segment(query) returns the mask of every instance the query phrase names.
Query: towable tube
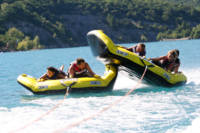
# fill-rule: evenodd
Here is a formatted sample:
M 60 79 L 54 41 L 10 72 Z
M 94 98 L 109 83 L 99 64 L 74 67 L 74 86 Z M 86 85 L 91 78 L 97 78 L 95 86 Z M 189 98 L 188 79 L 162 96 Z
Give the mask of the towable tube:
M 146 66 L 147 67 L 148 67 L 147 71 L 145 75 L 144 80 L 151 84 L 154 84 L 164 86 L 173 86 L 182 84 L 186 83 L 187 79 L 185 75 L 183 73 L 179 73 L 173 74 L 170 72 L 168 72 L 162 68 L 141 57 L 134 53 L 129 51 L 118 45 L 115 45 L 111 39 L 105 34 L 100 30 L 92 30 L 94 31 L 90 31 L 87 35 L 87 39 L 92 51 L 94 56 L 98 58 L 105 59 L 107 62 L 109 59 L 124 67 L 127 71 L 131 72 L 137 77 L 141 77 L 142 74 Z
M 54 93 L 62 93 L 66 92 L 67 86 L 68 86 L 72 85 L 70 90 L 70 94 L 72 92 L 87 92 L 91 91 L 92 92 L 101 91 L 112 90 L 113 86 L 117 76 L 118 70 L 117 66 L 115 65 L 110 65 L 110 64 L 105 66 L 106 70 L 105 69 L 105 74 L 99 78 L 91 77 L 72 78 L 53 80 L 47 80 L 40 82 L 35 78 L 25 74 L 19 75 L 17 79 L 18 83 L 20 84 L 35 94 L 42 94 L 49 93 L 47 94 Z

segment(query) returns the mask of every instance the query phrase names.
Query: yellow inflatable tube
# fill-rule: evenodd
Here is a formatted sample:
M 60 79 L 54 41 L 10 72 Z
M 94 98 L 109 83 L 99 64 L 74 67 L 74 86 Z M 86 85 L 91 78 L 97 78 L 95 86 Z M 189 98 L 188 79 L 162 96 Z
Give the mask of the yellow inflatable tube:
M 97 58 L 103 58 L 107 60 L 111 58 L 112 62 L 120 65 L 124 67 L 128 72 L 132 72 L 135 76 L 139 78 L 142 74 L 144 71 L 145 67 L 148 67 L 147 71 L 145 75 L 144 80 L 151 84 L 153 84 L 165 86 L 172 86 L 181 84 L 186 83 L 187 79 L 185 75 L 182 72 L 174 74 L 170 72 L 168 72 L 162 68 L 152 63 L 146 59 L 141 57 L 134 53 L 127 50 L 121 46 L 119 45 L 115 45 L 111 39 L 101 30 L 92 30 L 94 31 L 90 31 L 87 35 L 88 44 L 89 44 L 94 55 L 95 56 L 97 56 Z
M 25 74 L 19 75 L 17 79 L 18 83 L 20 84 L 32 92 L 36 94 L 54 93 L 58 92 L 61 93 L 66 92 L 67 87 L 70 86 L 71 86 L 70 92 L 82 92 L 95 91 L 99 91 L 112 90 L 117 74 L 118 70 L 116 66 L 114 65 L 106 65 L 105 68 L 106 68 L 104 76 L 98 77 L 100 78 L 91 77 L 71 78 L 62 79 L 54 80 L 50 80 L 40 81 L 35 78 Z

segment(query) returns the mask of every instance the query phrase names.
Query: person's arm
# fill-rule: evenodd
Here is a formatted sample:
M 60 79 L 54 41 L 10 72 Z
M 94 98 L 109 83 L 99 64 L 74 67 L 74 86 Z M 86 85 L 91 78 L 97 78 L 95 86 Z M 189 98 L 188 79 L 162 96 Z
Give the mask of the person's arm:
M 165 56 L 160 56 L 162 57 L 153 58 L 149 58 L 149 60 L 155 61 L 159 61 L 165 58 Z
M 134 50 L 136 46 L 131 46 L 133 47 L 126 48 L 127 50 L 133 52 L 133 48 Z
M 178 58 L 175 60 L 176 66 L 174 70 L 175 73 L 178 73 L 178 69 L 179 69 L 181 63 L 179 58 Z
M 95 74 L 90 67 L 88 63 L 86 63 L 86 68 L 93 77 Z
M 47 74 L 46 73 L 42 75 L 39 79 L 42 80 L 47 80 Z
M 132 47 L 128 48 L 126 48 L 127 50 L 132 51 Z
M 178 71 L 180 64 L 176 66 L 174 70 L 175 73 L 178 73 Z
M 74 78 L 74 74 L 75 72 L 71 64 L 68 72 L 69 74 L 69 78 Z

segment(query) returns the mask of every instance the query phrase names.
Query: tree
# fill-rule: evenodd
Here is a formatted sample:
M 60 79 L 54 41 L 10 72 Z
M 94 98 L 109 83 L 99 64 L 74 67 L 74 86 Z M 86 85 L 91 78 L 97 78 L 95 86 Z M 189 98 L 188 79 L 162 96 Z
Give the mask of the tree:
M 106 20 L 108 24 L 110 27 L 114 27 L 114 17 L 110 14 L 108 14 L 106 18 Z
M 10 36 L 9 37 L 18 39 L 20 42 L 24 37 L 24 33 L 23 33 L 19 30 L 14 27 L 11 28 L 6 32 L 6 36 Z
M 32 40 L 30 40 L 30 37 L 26 36 L 22 41 L 18 43 L 17 50 L 28 50 L 33 49 L 34 45 Z
M 148 41 L 148 39 L 143 33 L 140 38 L 141 41 Z
M 190 36 L 195 39 L 200 38 L 200 24 L 198 25 L 192 29 L 191 35 Z
M 7 12 L 7 9 L 9 5 L 8 3 L 2 3 L 1 6 L 1 12 L 3 12 L 3 13 Z
M 35 49 L 39 49 L 44 48 L 44 46 L 40 44 L 40 40 L 38 35 L 36 36 L 35 37 L 33 41 L 33 48 Z

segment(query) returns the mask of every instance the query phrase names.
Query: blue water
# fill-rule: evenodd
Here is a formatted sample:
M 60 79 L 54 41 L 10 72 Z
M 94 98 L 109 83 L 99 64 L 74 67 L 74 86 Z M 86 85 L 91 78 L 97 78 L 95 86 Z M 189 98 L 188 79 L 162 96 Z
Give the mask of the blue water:
M 181 65 L 180 69 L 188 78 L 187 83 L 183 86 L 171 88 L 159 87 L 147 85 L 143 84 L 132 93 L 124 100 L 100 115 L 89 121 L 81 123 L 80 125 L 68 130 L 63 130 L 59 132 L 82 133 L 166 133 L 191 133 L 200 131 L 200 69 L 200 40 L 188 40 L 184 41 L 179 41 L 157 42 L 146 43 L 147 51 L 147 57 L 155 57 L 166 54 L 168 50 L 176 48 L 180 50 L 180 55 Z M 12 131 L 14 131 L 40 116 L 56 105 L 61 99 L 62 101 L 64 95 L 58 95 L 42 96 L 34 95 L 18 84 L 16 81 L 17 76 L 23 73 L 25 73 L 35 77 L 39 77 L 46 72 L 46 67 L 50 66 L 59 67 L 63 64 L 65 65 L 65 71 L 71 62 L 78 57 L 83 57 L 90 65 L 93 70 L 99 75 L 103 75 L 105 66 L 95 59 L 92 54 L 89 47 L 79 47 L 77 48 L 54 49 L 48 50 L 41 50 L 22 52 L 0 53 L 0 133 L 6 133 Z M 76 122 L 84 118 L 96 113 L 116 100 L 122 97 L 131 89 L 136 85 L 137 81 L 130 79 L 123 74 L 119 74 L 113 90 L 112 92 L 75 94 L 70 94 L 61 106 L 54 111 L 40 120 L 19 131 L 21 133 L 51 133 L 56 132 L 72 123 Z M 133 44 L 122 44 L 125 46 L 130 46 Z

